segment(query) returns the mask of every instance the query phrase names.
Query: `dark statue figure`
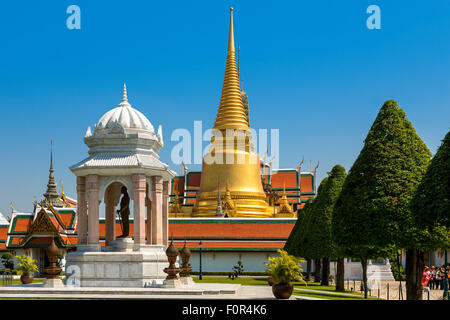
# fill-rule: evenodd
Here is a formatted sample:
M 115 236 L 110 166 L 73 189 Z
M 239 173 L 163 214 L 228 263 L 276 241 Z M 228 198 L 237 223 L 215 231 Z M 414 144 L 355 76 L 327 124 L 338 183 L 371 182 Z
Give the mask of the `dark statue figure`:
M 116 238 L 125 238 L 129 236 L 129 221 L 130 209 L 129 211 L 130 198 L 127 192 L 127 189 L 124 185 L 121 189 L 121 192 L 123 195 L 120 202 L 120 209 L 116 211 L 120 218 L 122 227 L 122 235 Z

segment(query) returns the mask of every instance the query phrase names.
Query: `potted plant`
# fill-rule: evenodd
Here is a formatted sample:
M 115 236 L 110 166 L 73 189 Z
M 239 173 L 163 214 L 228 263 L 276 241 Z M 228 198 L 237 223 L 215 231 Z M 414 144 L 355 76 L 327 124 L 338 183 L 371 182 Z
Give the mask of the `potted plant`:
M 274 295 L 277 299 L 287 299 L 291 296 L 293 291 L 293 287 L 292 282 L 296 280 L 300 281 L 306 284 L 301 275 L 302 271 L 301 264 L 305 260 L 289 255 L 285 250 L 278 250 L 281 256 L 277 257 L 272 257 L 267 260 L 264 264 L 268 267 L 267 272 L 269 274 L 269 278 L 272 283 L 272 291 Z
M 34 278 L 32 274 L 33 273 L 38 271 L 37 265 L 36 264 L 37 260 L 32 259 L 30 256 L 24 255 L 20 255 L 22 256 L 17 256 L 18 261 L 18 267 L 16 268 L 17 272 L 21 275 L 21 282 L 24 284 L 28 284 L 32 282 Z

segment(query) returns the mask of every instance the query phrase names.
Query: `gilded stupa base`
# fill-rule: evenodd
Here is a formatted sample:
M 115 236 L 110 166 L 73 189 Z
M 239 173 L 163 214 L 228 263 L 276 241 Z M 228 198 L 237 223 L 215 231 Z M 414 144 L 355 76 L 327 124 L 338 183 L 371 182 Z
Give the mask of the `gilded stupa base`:
M 268 206 L 263 193 L 233 192 L 227 191 L 224 198 L 221 199 L 223 217 L 237 217 L 260 218 L 266 218 L 273 217 L 272 209 Z M 192 212 L 192 217 L 217 217 L 217 210 L 218 196 L 203 194 L 198 198 Z

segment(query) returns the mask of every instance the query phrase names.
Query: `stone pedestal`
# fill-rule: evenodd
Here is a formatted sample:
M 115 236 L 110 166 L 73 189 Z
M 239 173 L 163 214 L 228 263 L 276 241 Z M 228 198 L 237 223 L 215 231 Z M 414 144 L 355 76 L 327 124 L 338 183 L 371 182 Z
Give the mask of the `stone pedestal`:
M 63 288 L 64 286 L 64 285 L 62 281 L 59 277 L 55 278 L 52 278 L 48 279 L 48 278 L 44 280 L 43 287 L 50 288 Z
M 134 248 L 134 244 L 133 239 L 128 237 L 129 238 L 121 238 L 111 241 L 111 251 L 118 252 L 132 252 Z
M 180 279 L 165 279 L 163 283 L 163 287 L 166 288 L 179 288 L 183 286 Z
M 190 286 L 195 285 L 195 283 L 192 278 L 193 277 L 187 276 L 189 277 L 180 277 L 181 284 L 184 286 Z
M 77 251 L 80 252 L 97 252 L 101 251 L 101 245 L 99 244 L 86 244 L 82 245 L 77 245 Z
M 165 246 L 159 245 L 154 245 L 140 246 L 136 248 L 131 238 L 124 238 L 111 241 L 111 247 L 106 248 L 109 251 L 90 251 L 86 250 L 82 251 L 69 252 L 66 256 L 66 271 L 70 266 L 75 266 L 77 270 L 75 276 L 79 277 L 81 287 L 162 287 L 166 274 L 162 271 L 169 265 L 165 250 Z

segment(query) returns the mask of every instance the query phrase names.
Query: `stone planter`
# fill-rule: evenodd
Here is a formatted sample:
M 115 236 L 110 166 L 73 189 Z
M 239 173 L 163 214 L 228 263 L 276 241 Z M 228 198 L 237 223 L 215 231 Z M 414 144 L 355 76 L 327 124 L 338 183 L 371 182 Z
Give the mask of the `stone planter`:
M 277 284 L 273 284 L 272 287 L 272 291 L 274 295 L 277 299 L 289 299 L 292 294 L 293 290 L 293 284 L 279 283 Z
M 22 283 L 23 284 L 27 284 L 32 283 L 32 282 L 34 278 L 34 276 L 30 275 L 21 275 L 20 279 Z

